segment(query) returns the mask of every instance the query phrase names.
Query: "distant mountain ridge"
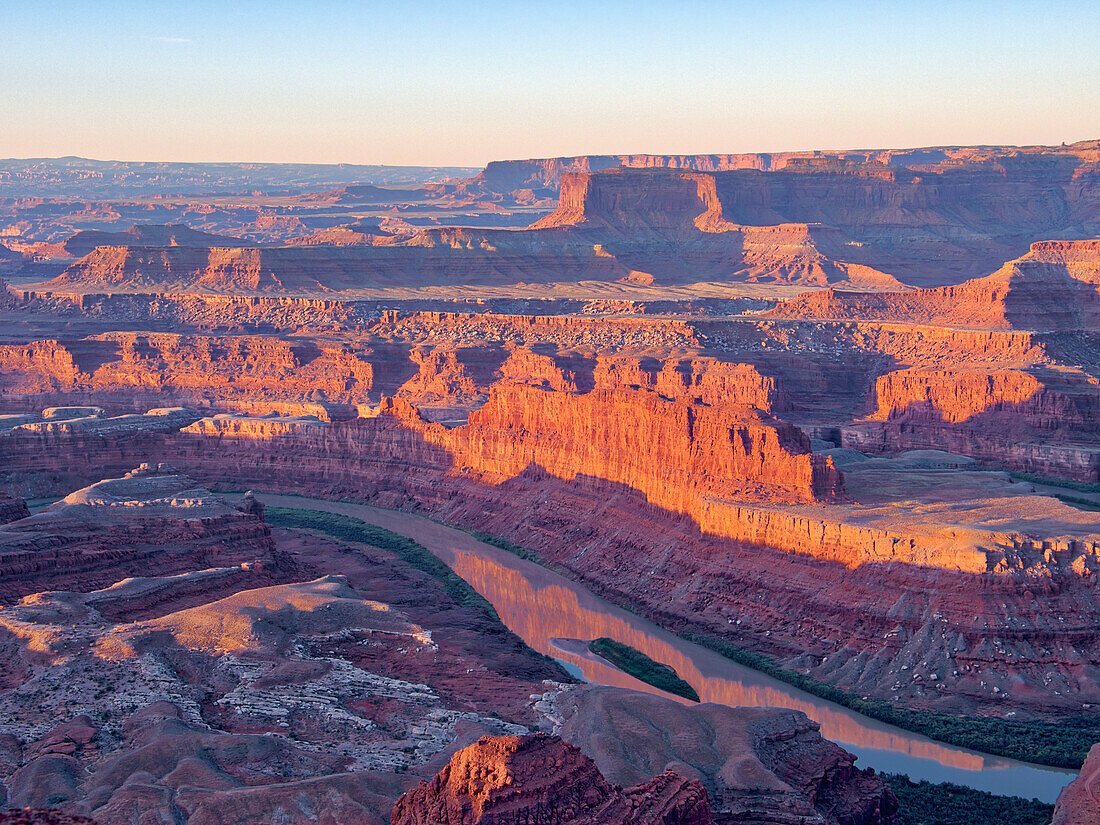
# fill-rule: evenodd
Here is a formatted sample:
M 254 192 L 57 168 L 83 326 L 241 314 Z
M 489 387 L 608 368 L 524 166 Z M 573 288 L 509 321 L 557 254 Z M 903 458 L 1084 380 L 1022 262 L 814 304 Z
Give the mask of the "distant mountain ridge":
M 112 198 L 148 195 L 187 195 L 238 194 L 256 191 L 266 194 L 295 194 L 322 189 L 334 189 L 351 184 L 388 185 L 397 186 L 439 182 L 476 174 L 479 169 L 468 167 L 360 165 L 352 164 L 235 163 L 201 163 L 106 161 L 74 157 L 57 158 L 0 159 L 0 197 L 45 197 L 72 196 L 84 198 Z

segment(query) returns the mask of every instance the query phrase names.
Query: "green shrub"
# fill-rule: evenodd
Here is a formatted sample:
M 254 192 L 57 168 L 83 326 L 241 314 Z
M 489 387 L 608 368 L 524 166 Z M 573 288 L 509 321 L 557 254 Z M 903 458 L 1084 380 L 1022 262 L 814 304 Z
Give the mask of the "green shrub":
M 907 775 L 893 774 L 882 774 L 897 797 L 899 802 L 898 825 L 1049 825 L 1055 807 L 1035 799 L 1029 800 L 1018 797 L 1001 796 L 949 783 L 913 782 Z
M 446 593 L 456 604 L 479 610 L 502 631 L 514 636 L 531 655 L 544 661 L 554 669 L 558 681 L 570 683 L 576 681 L 558 661 L 529 647 L 502 622 L 492 604 L 425 547 L 409 538 L 353 517 L 321 511 L 274 507 L 265 507 L 265 520 L 270 526 L 315 530 L 340 540 L 371 545 L 394 554 L 410 566 L 439 580 Z
M 698 702 L 699 696 L 689 683 L 679 677 L 675 670 L 669 666 L 655 661 L 641 651 L 607 637 L 601 637 L 589 643 L 589 650 L 607 660 L 623 671 L 646 683 L 665 691 Z
M 492 605 L 444 563 L 422 545 L 408 538 L 352 517 L 319 511 L 269 507 L 265 511 L 265 520 L 270 526 L 316 530 L 341 540 L 366 544 L 394 553 L 410 566 L 439 580 L 450 598 L 457 604 L 481 610 L 499 623 L 500 619 Z
M 1100 483 L 1088 482 L 1076 482 L 1071 480 L 1048 478 L 1034 475 L 1015 472 L 1010 472 L 1009 475 L 1015 479 L 1045 485 L 1073 489 L 1082 492 L 1100 492 Z
M 766 656 L 705 635 L 686 633 L 680 635 L 689 641 L 712 650 L 729 659 L 792 685 L 806 692 L 848 708 L 866 716 L 957 746 L 1024 761 L 1064 768 L 1080 768 L 1091 745 L 1100 740 L 1100 715 L 1074 717 L 1054 722 L 1031 722 L 982 717 L 961 717 L 901 707 L 884 700 L 863 698 L 815 680 L 810 676 L 785 669 Z

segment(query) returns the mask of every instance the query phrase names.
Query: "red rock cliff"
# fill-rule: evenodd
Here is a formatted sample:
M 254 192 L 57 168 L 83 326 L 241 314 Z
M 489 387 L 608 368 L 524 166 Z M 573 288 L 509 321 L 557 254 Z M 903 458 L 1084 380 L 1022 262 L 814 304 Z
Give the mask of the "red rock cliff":
M 1096 292 L 1100 279 L 1100 240 L 1081 241 L 1046 241 L 1034 243 L 1026 255 L 1006 263 L 991 275 L 970 280 L 956 286 L 897 293 L 868 294 L 834 291 L 808 293 L 781 304 L 765 315 L 780 318 L 817 318 L 875 320 L 956 327 L 1049 330 L 1094 328 L 1100 313 L 1100 295 Z
M 1052 825 L 1100 825 L 1100 744 L 1096 744 L 1090 751 L 1077 778 L 1063 789 L 1057 800 Z
M 668 772 L 627 790 L 607 782 L 593 763 L 576 748 L 556 738 L 543 735 L 518 736 L 486 737 L 455 754 L 448 765 L 430 782 L 424 782 L 398 799 L 392 814 L 391 825 L 510 825 L 521 822 L 537 822 L 549 825 L 709 825 L 712 821 L 706 791 L 699 783 Z
M 38 341 L 25 345 L 0 345 L 0 393 L 20 394 L 51 393 L 76 395 L 113 394 L 129 399 L 154 396 L 162 401 L 273 400 L 353 402 L 365 400 L 374 380 L 371 365 L 345 345 L 319 345 L 263 337 L 192 336 L 163 333 L 113 332 L 71 342 Z
M 426 439 L 447 448 L 455 457 L 456 470 L 495 485 L 514 477 L 533 464 L 564 480 L 587 476 L 625 485 L 645 494 L 651 502 L 672 511 L 700 517 L 704 499 L 729 498 L 797 502 L 833 499 L 842 491 L 842 477 L 827 458 L 810 453 L 808 439 L 794 426 L 768 419 L 749 407 L 713 407 L 681 398 L 668 399 L 652 391 L 628 389 L 598 389 L 582 394 L 547 391 L 526 385 L 496 384 L 486 405 L 470 415 L 469 424 L 449 431 L 440 427 L 423 429 Z

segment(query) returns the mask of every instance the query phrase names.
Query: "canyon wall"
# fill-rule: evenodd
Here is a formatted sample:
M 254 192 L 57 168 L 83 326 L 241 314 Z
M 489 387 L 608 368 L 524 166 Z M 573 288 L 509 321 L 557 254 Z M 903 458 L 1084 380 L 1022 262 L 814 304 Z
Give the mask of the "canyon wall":
M 1022 561 L 992 569 L 993 532 L 976 533 L 972 547 L 934 535 L 870 526 L 818 505 L 775 505 L 772 495 L 805 499 L 830 493 L 835 471 L 815 478 L 810 456 L 782 447 L 781 430 L 760 421 L 690 429 L 704 456 L 726 449 L 730 466 L 759 476 L 708 477 L 688 438 L 689 403 L 649 400 L 648 420 L 637 421 L 638 400 L 624 415 L 686 448 L 681 456 L 664 456 L 659 445 L 630 442 L 646 460 L 609 463 L 618 437 L 614 421 L 586 422 L 580 413 L 607 390 L 574 395 L 521 386 L 512 393 L 500 392 L 466 424 L 449 428 L 423 420 L 406 401 L 387 401 L 369 418 L 290 428 L 278 419 L 206 419 L 180 433 L 29 433 L 0 439 L 0 462 L 20 469 L 22 484 L 72 477 L 156 456 L 211 482 L 418 510 L 434 518 L 509 539 L 577 576 L 611 599 L 635 606 L 671 628 L 715 634 L 854 692 L 955 712 L 1014 710 L 1037 714 L 1072 712 L 1083 702 L 1100 702 L 1100 682 L 1094 676 L 1100 617 L 1094 543 L 1052 539 L 1006 551 Z M 733 484 L 745 498 L 729 501 L 712 494 Z M 803 467 L 781 484 L 772 467 Z M 543 410 L 547 419 L 525 418 L 527 409 Z M 774 452 L 755 455 L 745 448 L 755 444 Z M 507 410 L 503 402 L 523 397 L 523 405 Z
M 859 293 L 830 290 L 806 294 L 782 303 L 766 315 L 778 318 L 852 319 L 997 329 L 1066 330 L 1094 327 L 1100 310 L 1100 240 L 1081 241 L 1047 241 L 1032 243 L 1027 255 L 1006 263 L 991 275 L 966 281 L 958 286 L 893 293 Z
M 833 499 L 842 492 L 842 478 L 827 458 L 809 453 L 809 441 L 796 427 L 765 419 L 751 407 L 718 409 L 682 399 L 669 401 L 654 391 L 597 389 L 585 394 L 549 391 L 522 385 L 501 384 L 494 386 L 488 403 L 471 414 L 467 426 L 449 430 L 441 428 L 422 429 L 426 440 L 448 447 L 458 468 L 489 484 L 498 484 L 518 475 L 532 464 L 567 481 L 584 475 L 622 484 L 644 493 L 649 501 L 666 509 L 699 517 L 702 499 L 740 497 L 759 500 L 800 502 Z M 396 411 L 410 420 L 413 410 Z
M 712 819 L 706 792 L 699 783 L 667 772 L 635 787 L 623 788 L 609 784 L 593 763 L 576 748 L 556 738 L 539 735 L 483 738 L 455 754 L 435 778 L 405 793 L 394 806 L 392 825 L 498 825 L 526 821 L 551 820 L 557 825 L 643 825 L 660 822 L 682 825 L 711 825 Z
M 1098 825 L 1100 821 L 1100 743 L 1091 749 L 1078 777 L 1067 786 L 1058 797 L 1051 825 Z
M 144 467 L 117 480 L 101 482 L 75 492 L 43 511 L 0 525 L 0 601 L 9 603 L 31 592 L 111 585 L 125 576 L 172 573 L 208 567 L 256 564 L 270 569 L 277 567 L 275 546 L 262 519 L 262 508 L 251 497 L 232 503 L 203 489 L 187 478 Z
M 115 332 L 63 343 L 48 340 L 22 345 L 0 345 L 0 393 L 11 396 L 52 394 L 72 397 L 91 396 L 112 397 L 131 403 L 153 398 L 199 403 L 215 400 L 257 401 L 274 400 L 324 400 L 339 403 L 365 402 L 373 381 L 372 366 L 344 344 L 321 345 L 270 338 Z

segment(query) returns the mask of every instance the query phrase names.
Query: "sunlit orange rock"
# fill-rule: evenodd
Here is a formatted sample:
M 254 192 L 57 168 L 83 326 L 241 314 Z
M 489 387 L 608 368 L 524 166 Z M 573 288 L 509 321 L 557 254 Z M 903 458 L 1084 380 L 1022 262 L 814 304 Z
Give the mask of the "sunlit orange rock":
M 1100 241 L 1094 240 L 1034 242 L 1025 256 L 1007 262 L 994 273 L 958 285 L 904 292 L 862 293 L 828 290 L 805 294 L 781 304 L 766 315 L 779 318 L 853 319 L 993 329 L 1030 329 L 1034 330 L 1087 329 L 1094 327 L 1100 312 Z
M 372 366 L 345 345 L 320 345 L 257 337 L 222 337 L 153 333 L 111 332 L 63 344 L 49 340 L 23 345 L 0 345 L 0 392 L 18 394 L 113 395 L 128 404 L 141 397 L 166 398 L 198 403 L 218 400 L 256 402 L 279 400 L 349 402 L 366 399 L 373 382 Z
M 581 751 L 557 738 L 543 735 L 484 737 L 454 755 L 448 765 L 430 782 L 424 782 L 401 797 L 393 809 L 391 825 L 505 825 L 516 822 L 539 821 L 561 825 L 707 825 L 712 822 L 707 794 L 703 786 L 669 771 L 640 785 L 625 789 L 607 782 L 596 767 Z
M 1079 776 L 1062 791 L 1058 798 L 1053 817 L 1052 825 L 1098 825 L 1100 821 L 1100 743 L 1091 749 L 1081 769 Z
M 833 499 L 842 492 L 842 477 L 827 458 L 809 453 L 809 442 L 798 428 L 767 418 L 750 407 L 717 408 L 683 399 L 668 399 L 653 391 L 624 389 L 597 389 L 581 394 L 547 391 L 527 385 L 502 383 L 494 386 L 488 403 L 471 414 L 468 425 L 453 429 L 416 423 L 414 410 L 385 401 L 381 411 L 401 416 L 433 443 L 446 447 L 455 456 L 456 470 L 495 485 L 514 477 L 533 464 L 566 481 L 587 476 L 625 485 L 645 494 L 651 502 L 672 511 L 701 517 L 704 499 L 743 497 L 794 502 Z

